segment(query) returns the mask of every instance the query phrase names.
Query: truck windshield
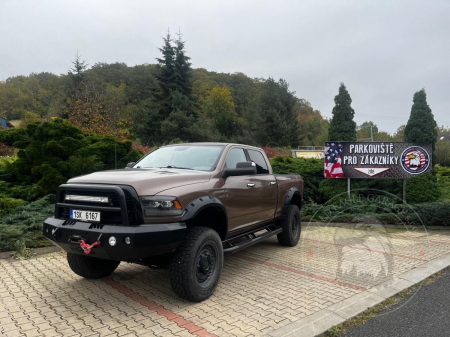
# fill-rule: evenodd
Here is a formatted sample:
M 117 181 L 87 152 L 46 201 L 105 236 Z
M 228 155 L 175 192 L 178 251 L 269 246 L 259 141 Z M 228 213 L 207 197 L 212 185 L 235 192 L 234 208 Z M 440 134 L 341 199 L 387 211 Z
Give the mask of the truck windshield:
M 224 147 L 225 146 L 197 146 L 182 145 L 178 146 L 170 146 L 157 149 L 146 156 L 133 166 L 135 168 L 164 168 L 187 169 L 206 171 L 212 171 L 216 166 Z

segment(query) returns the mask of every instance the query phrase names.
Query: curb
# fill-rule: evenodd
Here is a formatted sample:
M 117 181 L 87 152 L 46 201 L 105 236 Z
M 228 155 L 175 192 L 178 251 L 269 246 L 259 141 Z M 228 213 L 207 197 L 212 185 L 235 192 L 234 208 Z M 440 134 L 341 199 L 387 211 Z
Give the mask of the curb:
M 294 336 L 311 337 L 319 335 L 325 332 L 329 329 L 350 319 L 406 289 L 422 282 L 427 278 L 447 267 L 450 266 L 450 252 L 415 268 L 403 273 L 362 293 L 359 293 L 347 299 L 322 310 L 277 329 L 269 333 L 268 336 L 275 337 Z
M 63 250 L 58 246 L 54 245 L 55 246 L 43 247 L 38 248 L 34 248 L 30 249 L 37 255 L 40 255 L 54 252 L 61 251 Z M 6 252 L 1 252 L 0 255 L 0 259 L 11 259 L 11 254 L 15 251 L 8 251 Z
M 360 223 L 355 222 L 353 223 L 326 223 L 317 221 L 310 221 L 306 224 L 310 226 L 327 227 L 354 227 Z M 450 226 L 423 226 L 424 229 L 429 230 L 445 230 L 450 231 Z M 405 225 L 400 225 L 382 224 L 382 227 L 386 228 L 399 229 L 405 229 Z M 302 222 L 305 224 L 306 222 L 307 221 Z M 363 224 L 366 225 L 371 225 L 369 224 Z

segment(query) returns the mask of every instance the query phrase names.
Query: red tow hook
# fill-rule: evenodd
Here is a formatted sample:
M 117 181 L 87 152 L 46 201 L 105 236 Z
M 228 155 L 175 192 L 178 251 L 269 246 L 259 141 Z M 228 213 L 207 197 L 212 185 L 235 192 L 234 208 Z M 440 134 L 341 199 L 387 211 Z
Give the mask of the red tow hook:
M 80 246 L 83 250 L 84 253 L 88 255 L 89 254 L 90 254 L 92 248 L 93 248 L 96 246 L 100 245 L 101 242 L 100 239 L 102 235 L 101 233 L 100 235 L 97 240 L 97 241 L 90 245 L 88 244 L 82 239 L 78 242 L 80 242 Z

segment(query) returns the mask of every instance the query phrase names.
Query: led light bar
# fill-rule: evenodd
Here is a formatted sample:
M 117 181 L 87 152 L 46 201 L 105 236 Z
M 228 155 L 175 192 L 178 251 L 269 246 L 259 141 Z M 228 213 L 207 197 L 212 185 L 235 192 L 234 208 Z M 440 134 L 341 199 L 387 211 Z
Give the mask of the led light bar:
M 67 194 L 65 197 L 65 201 L 80 201 L 96 203 L 109 203 L 109 198 L 107 197 L 97 196 L 93 196 L 75 195 Z

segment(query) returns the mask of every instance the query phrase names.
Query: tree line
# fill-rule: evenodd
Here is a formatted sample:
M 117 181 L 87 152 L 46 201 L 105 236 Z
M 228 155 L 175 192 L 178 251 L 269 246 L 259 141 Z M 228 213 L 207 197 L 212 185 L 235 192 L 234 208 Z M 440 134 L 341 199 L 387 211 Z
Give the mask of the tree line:
M 169 33 L 163 39 L 163 44 L 160 49 L 161 55 L 154 64 L 128 66 L 124 63 L 96 63 L 91 67 L 77 54 L 70 70 L 66 74 L 58 75 L 43 73 L 12 77 L 0 83 L 0 117 L 5 117 L 9 120 L 22 120 L 23 125 L 32 121 L 42 121 L 57 117 L 66 119 L 84 132 L 105 135 L 112 135 L 121 140 L 139 140 L 143 145 L 156 146 L 169 143 L 193 141 L 228 141 L 260 146 L 281 147 L 292 147 L 314 145 L 321 145 L 328 140 L 333 140 L 337 130 L 345 135 L 341 140 L 348 138 L 379 141 L 404 141 L 406 124 L 401 125 L 393 135 L 379 130 L 374 122 L 366 121 L 358 128 L 353 120 L 354 111 L 350 112 L 351 118 L 341 131 L 335 128 L 349 116 L 340 121 L 335 115 L 335 110 L 350 106 L 351 99 L 343 83 L 336 97 L 332 120 L 326 120 L 306 99 L 298 98 L 285 79 L 251 78 L 242 73 L 229 74 L 212 72 L 202 68 L 193 69 L 180 33 L 174 40 Z
M 230 141 L 263 146 L 286 147 L 322 144 L 326 139 L 328 121 L 304 99 L 298 99 L 286 80 L 251 78 L 242 73 L 229 74 L 212 72 L 202 68 L 193 69 L 185 49 L 185 44 L 180 35 L 174 39 L 168 34 L 163 39 L 164 44 L 160 49 L 161 55 L 156 64 L 147 64 L 130 67 L 123 63 L 96 63 L 91 67 L 77 55 L 69 72 L 60 76 L 49 73 L 43 73 L 12 77 L 0 83 L 0 115 L 10 120 L 20 119 L 26 123 L 30 121 L 45 120 L 56 117 L 67 119 L 86 133 L 113 134 L 119 139 L 138 139 L 144 144 L 152 146 L 181 141 Z

